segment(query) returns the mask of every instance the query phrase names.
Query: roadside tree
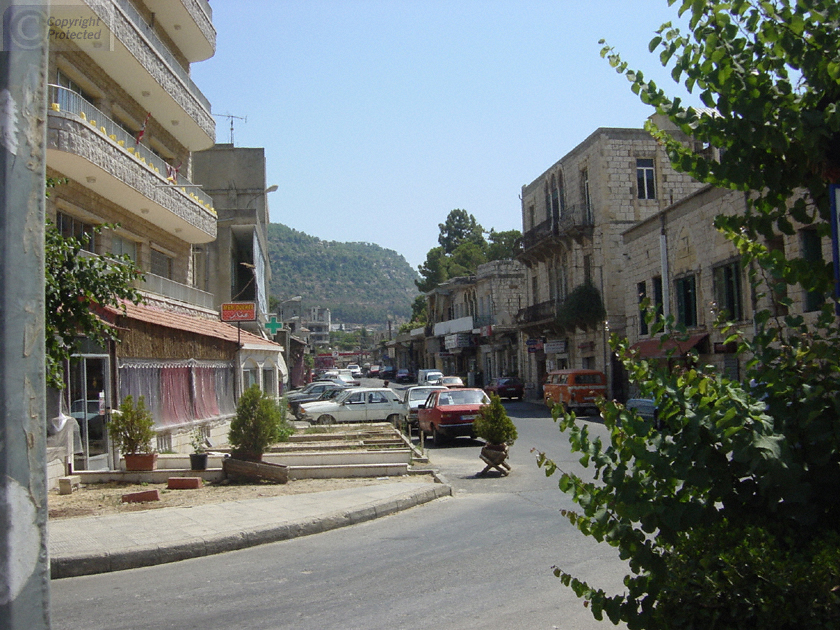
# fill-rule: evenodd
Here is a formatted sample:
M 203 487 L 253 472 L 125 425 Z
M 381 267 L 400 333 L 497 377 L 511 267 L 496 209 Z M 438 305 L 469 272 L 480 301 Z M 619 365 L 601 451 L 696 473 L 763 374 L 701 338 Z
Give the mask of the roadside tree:
M 835 395 L 840 389 L 840 329 L 830 300 L 817 317 L 779 314 L 793 310 L 787 285 L 824 297 L 831 286 L 830 267 L 784 256 L 767 248 L 765 239 L 795 233 L 796 224 L 812 226 L 820 235 L 830 234 L 828 184 L 840 178 L 840 9 L 834 0 L 703 2 L 683 1 L 679 9 L 690 18 L 690 35 L 666 23 L 650 43 L 676 81 L 698 92 L 705 109 L 686 107 L 632 69 L 608 46 L 601 53 L 631 81 L 633 91 L 696 141 L 723 150 L 718 161 L 649 124 L 648 129 L 665 145 L 674 166 L 703 182 L 746 192 L 748 210 L 743 216 L 719 217 L 715 225 L 735 244 L 748 270 L 756 296 L 771 299 L 775 308 L 755 314 L 756 333 L 749 339 L 734 331 L 722 315 L 717 324 L 748 358 L 745 386 L 697 363 L 677 372 L 661 370 L 630 352 L 626 341 L 612 340 L 631 378 L 658 406 L 657 426 L 611 401 L 601 405 L 610 443 L 591 439 L 586 427 L 567 414 L 559 421 L 584 465 L 595 468 L 595 482 L 561 470 L 559 485 L 581 508 L 563 514 L 584 534 L 616 547 L 629 567 L 624 595 L 610 595 L 557 567 L 554 573 L 587 602 L 595 617 L 627 622 L 629 629 L 686 628 L 836 628 L 840 623 L 840 414 Z M 668 322 L 655 321 L 649 318 L 653 333 L 665 338 L 682 334 Z M 543 453 L 537 459 L 549 475 L 559 467 Z

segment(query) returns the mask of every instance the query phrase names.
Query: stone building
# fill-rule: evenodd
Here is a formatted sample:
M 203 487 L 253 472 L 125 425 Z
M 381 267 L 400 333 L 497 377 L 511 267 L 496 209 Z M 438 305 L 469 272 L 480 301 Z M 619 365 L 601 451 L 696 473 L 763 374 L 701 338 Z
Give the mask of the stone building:
M 425 357 L 420 367 L 441 369 L 445 374 L 462 375 L 470 386 L 482 385 L 497 376 L 518 374 L 518 337 L 515 316 L 525 303 L 525 268 L 522 263 L 512 260 L 500 260 L 479 265 L 475 275 L 453 278 L 427 293 L 428 323 L 426 329 Z
M 224 441 L 232 398 L 252 379 L 276 390 L 281 366 L 280 345 L 220 323 L 213 289 L 200 278 L 200 253 L 217 237 L 217 213 L 213 200 L 194 181 L 193 153 L 214 146 L 215 126 L 209 102 L 190 77 L 190 65 L 213 56 L 217 38 L 207 0 L 78 0 L 50 5 L 56 29 L 97 29 L 87 38 L 72 34 L 50 38 L 48 81 L 47 175 L 67 182 L 52 189 L 46 215 L 65 237 L 92 234 L 93 227 L 110 224 L 87 245 L 91 256 L 128 255 L 146 275 L 138 286 L 145 302 L 113 317 L 119 336 L 133 341 L 100 348 L 87 344 L 66 368 L 67 389 L 50 397 L 48 414 L 74 419 L 79 425 L 82 446 L 74 453 L 56 454 L 61 464 L 83 469 L 117 466 L 117 453 L 111 448 L 105 428 L 106 415 L 127 393 L 142 394 L 153 407 L 159 450 L 187 448 L 189 430 L 198 424 L 219 443 Z M 239 350 L 250 345 L 259 362 L 241 364 Z M 178 409 L 167 408 L 177 395 Z M 203 404 L 215 397 L 217 405 Z
M 734 328 L 749 337 L 753 331 L 753 317 L 758 310 L 769 309 L 773 312 L 784 313 L 770 300 L 771 290 L 765 285 L 753 291 L 736 247 L 714 228 L 714 218 L 719 215 L 743 215 L 746 210 L 745 193 L 706 186 L 624 232 L 622 262 L 624 268 L 625 290 L 626 335 L 641 357 L 679 362 L 691 348 L 698 352 L 700 364 L 715 366 L 730 379 L 743 380 L 746 357 L 738 355 L 734 344 L 726 344 L 723 334 L 713 326 L 717 315 L 725 311 L 727 320 L 733 322 Z M 781 251 L 788 257 L 803 257 L 815 264 L 823 264 L 831 258 L 831 240 L 818 236 L 813 226 L 799 226 L 794 235 L 777 237 L 766 244 L 773 250 Z M 686 337 L 663 345 L 651 334 L 640 305 L 646 299 L 658 315 L 674 317 L 676 323 L 686 327 Z M 814 318 L 825 300 L 822 295 L 792 289 L 786 296 L 791 300 L 790 312 Z
M 520 376 L 537 396 L 547 371 L 563 368 L 588 368 L 606 371 L 614 398 L 623 396 L 621 369 L 608 352 L 609 332 L 626 333 L 625 313 L 626 281 L 622 256 L 622 234 L 630 227 L 649 218 L 701 186 L 691 178 L 673 169 L 662 147 L 645 130 L 600 128 L 529 184 L 522 187 L 523 248 L 519 258 L 527 267 L 527 304 L 517 314 L 520 336 Z

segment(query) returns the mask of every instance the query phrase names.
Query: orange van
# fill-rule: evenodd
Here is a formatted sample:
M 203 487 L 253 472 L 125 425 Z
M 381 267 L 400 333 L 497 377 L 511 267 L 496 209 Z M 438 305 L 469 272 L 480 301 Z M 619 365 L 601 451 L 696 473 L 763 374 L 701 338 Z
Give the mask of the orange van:
M 579 413 L 586 409 L 595 409 L 597 414 L 596 398 L 606 397 L 606 377 L 604 373 L 599 371 L 586 369 L 567 369 L 549 372 L 543 387 L 545 404 L 551 409 L 555 404 L 562 404 L 567 411 L 575 411 Z

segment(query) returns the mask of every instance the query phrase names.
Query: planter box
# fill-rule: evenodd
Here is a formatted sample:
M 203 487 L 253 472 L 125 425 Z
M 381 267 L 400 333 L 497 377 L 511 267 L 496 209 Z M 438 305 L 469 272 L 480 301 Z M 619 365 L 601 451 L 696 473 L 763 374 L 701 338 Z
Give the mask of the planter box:
M 155 470 L 158 453 L 142 453 L 140 454 L 125 454 L 124 457 L 126 470 L 131 471 L 150 471 Z

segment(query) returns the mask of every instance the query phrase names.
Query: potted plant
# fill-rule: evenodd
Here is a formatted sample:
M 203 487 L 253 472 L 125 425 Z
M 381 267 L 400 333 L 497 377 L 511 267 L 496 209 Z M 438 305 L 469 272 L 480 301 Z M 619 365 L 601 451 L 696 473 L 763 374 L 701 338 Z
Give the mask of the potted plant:
M 480 457 L 487 465 L 480 474 L 484 474 L 491 468 L 495 468 L 505 476 L 510 469 L 507 459 L 510 447 L 518 437 L 517 430 L 497 395 L 491 394 L 491 403 L 481 408 L 474 422 L 473 426 L 475 435 L 485 440 L 486 444 L 482 448 Z
M 152 440 L 155 436 L 153 419 L 151 413 L 145 405 L 145 399 L 141 396 L 136 403 L 132 395 L 127 395 L 117 410 L 112 411 L 108 426 L 111 437 L 125 458 L 126 470 L 137 471 L 149 471 L 155 469 L 157 454 L 152 448 Z
M 232 448 L 232 457 L 249 461 L 261 461 L 262 455 L 268 446 L 279 441 L 285 441 L 294 431 L 293 427 L 286 422 L 286 404 L 278 405 L 276 401 L 254 384 L 243 393 L 238 402 L 235 416 L 231 422 L 228 440 Z
M 190 435 L 190 440 L 193 451 L 190 455 L 191 470 L 196 471 L 202 471 L 207 469 L 208 455 L 206 451 L 206 440 L 201 426 L 195 426 Z

